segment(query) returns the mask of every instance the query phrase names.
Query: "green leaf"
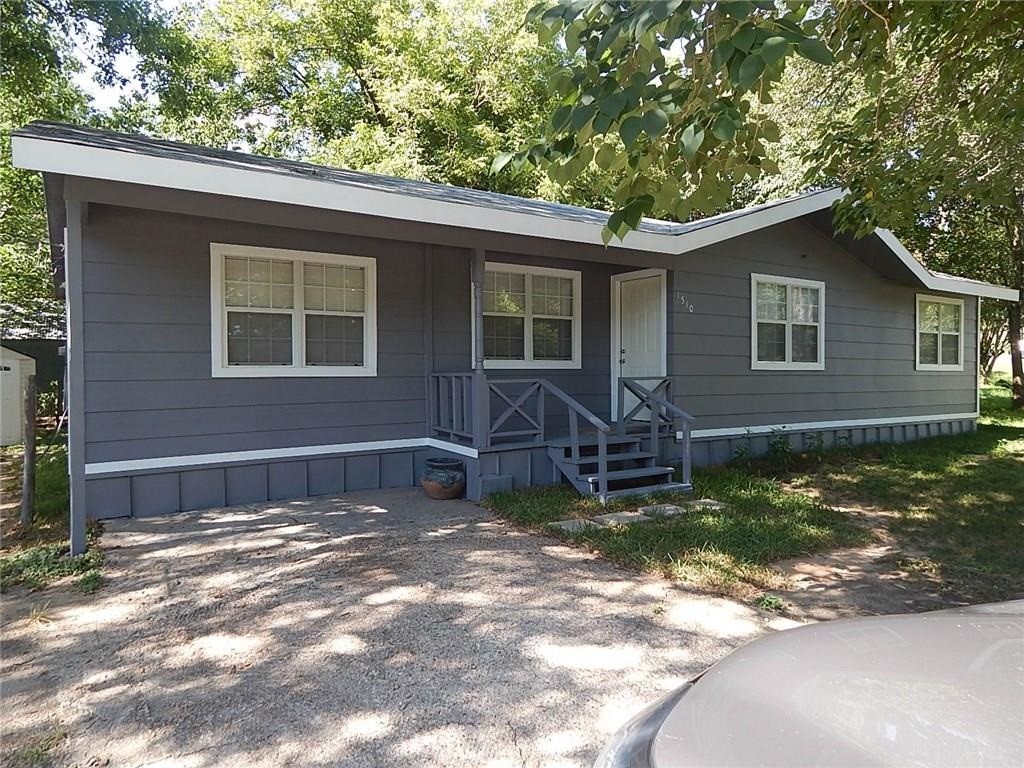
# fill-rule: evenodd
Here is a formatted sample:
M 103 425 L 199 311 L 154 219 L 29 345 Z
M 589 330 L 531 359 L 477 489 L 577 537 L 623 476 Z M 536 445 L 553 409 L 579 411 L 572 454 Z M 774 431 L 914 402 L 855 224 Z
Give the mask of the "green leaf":
M 655 108 L 648 111 L 643 115 L 642 122 L 643 129 L 651 139 L 656 138 L 663 133 L 668 124 L 668 118 L 664 111 L 658 108 Z
M 760 131 L 765 141 L 772 142 L 778 142 L 780 139 L 780 130 L 778 125 L 774 121 L 766 120 L 760 124 Z
M 568 127 L 572 111 L 572 105 L 562 105 L 556 109 L 552 116 L 551 121 L 552 130 L 556 133 L 563 131 Z
M 725 15 L 735 19 L 741 20 L 748 17 L 754 9 L 754 3 L 747 0 L 731 0 L 733 1 L 720 3 L 720 8 Z
M 599 112 L 612 118 L 618 118 L 626 106 L 627 101 L 627 97 L 625 93 L 621 91 L 617 91 L 602 99 L 599 105 Z
M 609 130 L 613 122 L 613 118 L 600 112 L 593 120 L 592 127 L 595 133 L 603 134 Z
M 609 170 L 615 162 L 618 153 L 615 147 L 610 144 L 604 144 L 596 154 L 596 162 L 599 168 L 605 170 Z
M 770 65 L 784 56 L 788 51 L 789 43 L 784 37 L 778 36 L 774 36 L 767 39 L 762 45 L 760 51 L 760 55 L 764 60 L 766 65 Z
M 745 52 L 749 52 L 755 41 L 756 37 L 756 31 L 753 26 L 747 25 L 738 31 L 730 40 L 736 48 Z
M 735 46 L 731 40 L 725 40 L 716 45 L 712 54 L 711 64 L 714 71 L 717 71 L 726 66 L 729 60 L 735 51 Z
M 620 136 L 627 149 L 632 147 L 643 130 L 643 124 L 641 118 L 635 115 L 627 118 L 620 124 L 619 131 Z
M 765 70 L 765 60 L 759 55 L 755 54 L 747 57 L 739 69 L 738 78 L 740 87 L 749 91 Z
M 799 53 L 806 58 L 817 63 L 825 65 L 829 65 L 833 63 L 833 55 L 824 42 L 819 39 L 813 38 L 807 38 L 800 42 L 798 46 Z
M 499 173 L 512 161 L 514 154 L 509 152 L 501 152 L 496 155 L 493 160 L 491 165 L 490 172 L 493 176 Z
M 698 123 L 694 122 L 689 124 L 683 132 L 681 138 L 681 148 L 684 155 L 688 160 L 692 160 L 699 151 L 704 139 L 704 132 L 703 128 L 698 127 Z
M 736 125 L 731 118 L 724 114 L 722 114 L 717 117 L 712 126 L 712 134 L 721 141 L 726 142 L 731 141 L 735 136 L 737 129 Z
M 573 109 L 570 123 L 573 130 L 579 130 L 593 118 L 597 110 L 595 103 L 587 105 L 578 105 Z

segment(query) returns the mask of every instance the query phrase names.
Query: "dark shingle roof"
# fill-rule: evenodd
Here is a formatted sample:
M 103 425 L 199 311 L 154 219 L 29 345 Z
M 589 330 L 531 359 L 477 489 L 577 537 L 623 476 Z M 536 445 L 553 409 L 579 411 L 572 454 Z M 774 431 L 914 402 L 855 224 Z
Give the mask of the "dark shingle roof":
M 0 304 L 0 340 L 31 340 L 40 339 L 61 340 L 65 339 L 65 320 L 63 303 L 56 299 L 43 298 L 34 300 L 30 306 L 24 307 L 5 302 Z
M 15 131 L 13 135 L 114 150 L 149 156 L 185 160 L 198 163 L 316 179 L 354 188 L 365 188 L 434 200 L 530 214 L 604 226 L 609 212 L 491 192 L 370 173 L 159 139 L 137 134 L 129 134 L 40 120 Z M 691 222 L 681 223 L 649 219 L 643 220 L 637 229 L 642 232 L 673 235 L 683 234 L 783 204 L 794 198 L 738 210 Z M 799 197 L 833 191 L 822 190 Z

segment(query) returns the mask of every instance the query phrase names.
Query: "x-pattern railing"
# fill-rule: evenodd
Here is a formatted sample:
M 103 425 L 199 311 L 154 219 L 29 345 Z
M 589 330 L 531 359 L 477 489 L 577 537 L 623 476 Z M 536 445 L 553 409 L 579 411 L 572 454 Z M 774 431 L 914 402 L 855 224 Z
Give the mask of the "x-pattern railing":
M 618 410 L 621 415 L 617 425 L 620 436 L 628 431 L 631 424 L 645 423 L 653 452 L 659 452 L 660 439 L 665 426 L 672 435 L 678 435 L 681 439 L 683 451 L 682 464 L 683 482 L 689 484 L 691 480 L 690 432 L 694 417 L 672 403 L 672 379 L 668 377 L 619 377 Z M 638 401 L 626 412 L 626 392 L 631 393 Z M 649 414 L 649 421 L 636 418 L 645 411 Z M 654 382 L 653 386 L 646 386 L 649 382 Z

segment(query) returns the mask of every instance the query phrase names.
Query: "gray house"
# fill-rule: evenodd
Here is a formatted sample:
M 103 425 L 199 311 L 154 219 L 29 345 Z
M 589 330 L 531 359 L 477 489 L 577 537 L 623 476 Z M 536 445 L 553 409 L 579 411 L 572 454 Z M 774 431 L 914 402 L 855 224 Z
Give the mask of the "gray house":
M 137 516 L 416 483 L 427 455 L 464 459 L 471 499 L 498 489 L 564 481 L 598 496 L 688 485 L 690 465 L 725 462 L 740 448 L 757 454 L 782 435 L 793 445 L 901 441 L 974 429 L 978 414 L 977 339 L 979 296 L 1017 300 L 1017 291 L 928 271 L 886 230 L 856 241 L 834 235 L 829 207 L 841 193 L 831 189 L 687 224 L 646 221 L 622 243 L 600 244 L 605 214 L 591 210 L 56 124 L 36 123 L 14 133 L 14 163 L 44 173 L 50 226 L 64 250 L 69 321 L 69 392 L 73 546 L 83 548 L 85 517 Z

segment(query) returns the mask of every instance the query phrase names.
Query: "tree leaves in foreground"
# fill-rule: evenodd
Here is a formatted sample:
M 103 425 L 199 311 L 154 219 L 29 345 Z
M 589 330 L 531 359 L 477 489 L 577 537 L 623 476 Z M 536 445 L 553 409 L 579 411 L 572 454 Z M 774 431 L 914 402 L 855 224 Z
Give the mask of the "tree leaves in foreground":
M 822 88 L 803 94 L 819 117 L 803 150 L 806 183 L 839 182 L 850 191 L 835 209 L 836 226 L 862 236 L 878 225 L 911 232 L 927 215 L 963 201 L 982 206 L 1006 229 L 1011 254 L 997 281 L 1024 289 L 1024 2 L 928 2 L 840 0 L 825 3 L 676 0 L 648 3 L 565 0 L 534 6 L 529 15 L 543 42 L 563 47 L 578 58 L 554 75 L 551 85 L 562 101 L 550 116 L 544 137 L 529 143 L 517 153 L 496 156 L 493 169 L 542 166 L 553 180 L 571 178 L 592 164 L 621 173 L 604 238 L 624 237 L 648 214 L 688 219 L 694 211 L 709 213 L 733 198 L 736 189 L 777 172 L 775 145 L 783 138 L 780 123 L 769 116 L 788 62 L 803 59 L 828 68 Z M 1013 359 L 1014 403 L 1024 408 L 1024 363 L 1020 352 L 1021 304 L 1007 309 Z
M 15 328 L 29 330 L 62 311 L 62 302 L 54 297 L 45 204 L 40 174 L 14 168 L 11 164 L 11 131 L 34 120 L 43 119 L 82 123 L 102 123 L 100 116 L 89 108 L 87 96 L 74 84 L 74 77 L 89 67 L 100 84 L 111 85 L 124 79 L 116 64 L 120 54 L 132 54 L 136 60 L 134 76 L 143 87 L 165 88 L 172 79 L 178 62 L 187 58 L 188 43 L 150 3 L 137 0 L 46 0 L 0 0 L 0 169 L 0 324 L 5 332 Z
M 644 215 L 657 214 L 686 220 L 693 210 L 708 212 L 729 201 L 736 184 L 778 171 L 769 147 L 782 139 L 779 124 L 766 115 L 788 61 L 799 58 L 830 68 L 839 84 L 856 78 L 867 99 L 848 119 L 827 122 L 815 145 L 804 149 L 814 158 L 813 176 L 839 177 L 853 192 L 839 224 L 861 233 L 878 224 L 892 225 L 921 211 L 922 202 L 962 189 L 969 178 L 986 200 L 1008 200 L 1019 182 L 1022 109 L 1024 81 L 1024 3 L 835 2 L 831 4 L 681 0 L 652 3 L 612 3 L 599 0 L 536 5 L 528 17 L 538 25 L 540 39 L 576 55 L 575 61 L 555 74 L 550 85 L 562 101 L 549 117 L 546 135 L 515 154 L 496 157 L 494 168 L 541 165 L 555 181 L 572 177 L 592 163 L 623 172 L 606 236 L 624 236 Z M 946 116 L 949 124 L 917 119 L 923 107 Z M 894 178 L 902 187 L 901 194 L 882 196 L 879 191 Z
M 819 19 L 809 16 L 809 2 L 781 9 L 773 2 L 702 2 L 612 3 L 595 1 L 539 5 L 532 10 L 528 19 L 537 24 L 539 37 L 553 45 L 556 35 L 577 58 L 553 76 L 551 86 L 562 102 L 550 117 L 546 136 L 514 155 L 498 156 L 493 167 L 497 171 L 509 163 L 517 170 L 531 164 L 543 166 L 555 182 L 575 177 L 592 163 L 623 176 L 613 195 L 616 207 L 607 224 L 606 241 L 636 228 L 642 216 L 658 213 L 685 221 L 694 210 L 708 213 L 730 201 L 735 184 L 777 170 L 766 146 L 780 139 L 779 127 L 759 107 L 770 101 L 771 88 L 782 76 L 786 59 L 795 55 L 826 65 L 833 57 L 818 35 Z

